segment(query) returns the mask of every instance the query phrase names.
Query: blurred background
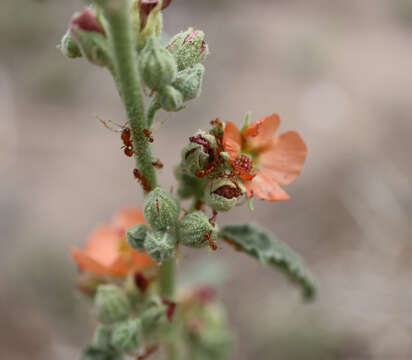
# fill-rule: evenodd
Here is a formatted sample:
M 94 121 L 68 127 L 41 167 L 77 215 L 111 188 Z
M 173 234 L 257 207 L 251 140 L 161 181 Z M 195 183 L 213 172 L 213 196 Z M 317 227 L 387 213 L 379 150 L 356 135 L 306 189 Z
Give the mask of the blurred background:
M 264 359 L 295 360 L 412 359 L 412 224 L 410 220 L 412 209 L 411 176 L 412 132 L 412 0 L 250 0 L 175 0 L 165 14 L 165 30 L 171 35 L 192 25 L 205 31 L 212 52 L 206 62 L 207 71 L 202 98 L 190 104 L 186 111 L 170 116 L 162 112 L 157 118 L 170 120 L 155 132 L 155 153 L 167 166 L 160 173 L 161 184 L 170 186 L 172 166 L 179 161 L 181 144 L 198 129 L 217 117 L 240 124 L 246 111 L 251 110 L 254 120 L 277 111 L 282 119 L 281 131 L 297 129 L 306 141 L 310 152 L 301 177 L 286 190 L 293 197 L 289 202 L 271 203 L 255 202 L 256 212 L 250 213 L 245 205 L 218 219 L 221 224 L 252 219 L 268 227 L 303 256 L 319 280 L 319 298 L 312 304 L 303 304 L 298 291 L 279 274 L 230 249 L 185 254 L 179 262 L 181 273 L 202 265 L 211 282 L 218 282 L 220 299 L 227 305 L 229 320 L 238 340 L 231 360 Z M 68 61 L 56 48 L 72 14 L 85 4 L 76 0 L 2 0 L 0 7 L 0 290 L 0 358 L 5 359 L 74 359 L 89 340 L 94 323 L 89 304 L 75 290 L 76 268 L 69 256 L 69 247 L 80 244 L 96 224 L 108 222 L 116 209 L 141 202 L 142 197 L 131 174 L 133 163 L 120 152 L 120 137 L 104 128 L 95 115 L 122 123 L 126 118 L 108 72 L 80 60 Z

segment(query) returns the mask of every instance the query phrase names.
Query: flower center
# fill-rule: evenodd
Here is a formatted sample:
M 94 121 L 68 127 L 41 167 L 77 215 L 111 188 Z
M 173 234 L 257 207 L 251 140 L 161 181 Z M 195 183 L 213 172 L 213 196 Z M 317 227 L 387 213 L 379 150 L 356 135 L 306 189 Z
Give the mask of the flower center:
M 119 240 L 117 246 L 118 244 L 118 250 L 119 254 L 126 255 L 128 255 L 132 250 L 132 249 L 128 243 L 125 237 L 126 236 L 122 236 Z
M 252 160 L 249 156 L 245 154 L 241 154 L 234 162 L 234 165 L 239 169 L 242 171 L 249 173 L 251 172 L 253 168 L 253 164 Z

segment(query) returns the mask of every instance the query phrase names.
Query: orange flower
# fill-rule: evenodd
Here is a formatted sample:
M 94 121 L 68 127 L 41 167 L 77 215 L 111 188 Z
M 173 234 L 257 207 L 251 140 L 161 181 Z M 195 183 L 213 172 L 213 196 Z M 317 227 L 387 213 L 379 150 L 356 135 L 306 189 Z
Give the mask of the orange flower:
M 291 183 L 296 179 L 300 172 L 306 157 L 307 149 L 305 144 L 297 132 L 289 131 L 273 137 L 280 124 L 279 115 L 273 114 L 249 125 L 241 131 L 231 122 L 226 122 L 222 143 L 224 149 L 228 154 L 237 176 L 242 179 L 247 190 L 247 196 L 251 197 L 255 195 L 261 199 L 270 201 L 289 200 L 289 196 L 280 185 L 286 185 Z
M 132 208 L 128 208 L 116 213 L 110 225 L 98 225 L 86 240 L 84 249 L 82 251 L 75 248 L 71 248 L 71 254 L 74 260 L 81 270 L 89 272 L 98 275 L 124 276 L 129 272 L 133 270 L 139 271 L 153 263 L 149 256 L 145 253 L 140 253 L 129 246 L 125 238 L 125 233 L 126 229 L 138 223 L 144 223 L 143 213 L 140 209 Z

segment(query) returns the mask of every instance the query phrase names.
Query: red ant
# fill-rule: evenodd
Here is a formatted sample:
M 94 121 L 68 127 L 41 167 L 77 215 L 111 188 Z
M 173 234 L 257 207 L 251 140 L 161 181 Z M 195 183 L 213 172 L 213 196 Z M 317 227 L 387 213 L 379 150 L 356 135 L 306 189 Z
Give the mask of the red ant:
M 143 360 L 147 359 L 147 358 L 158 350 L 159 346 L 157 345 L 153 345 L 149 347 L 148 347 L 143 354 L 137 357 L 136 360 Z
M 131 138 L 131 132 L 129 128 L 124 128 L 121 133 L 121 138 L 124 144 L 122 148 L 123 149 L 126 156 L 131 157 L 132 157 L 134 153 L 133 144 Z
M 217 118 L 214 120 L 210 121 L 210 123 L 212 126 L 216 126 L 220 127 L 223 126 L 222 122 Z
M 213 161 L 204 169 L 199 170 L 195 172 L 195 176 L 199 178 L 205 177 L 206 176 L 213 172 L 219 165 L 218 161 Z
M 123 130 L 115 129 L 106 122 L 98 117 L 98 119 L 105 127 L 111 131 L 116 132 L 121 132 L 121 139 L 123 143 L 123 145 L 121 148 L 126 156 L 131 157 L 135 154 L 132 141 L 130 128 L 126 127 L 125 125 L 121 125 L 109 120 L 108 121 L 122 129 Z
M 151 191 L 151 187 L 149 184 L 147 179 L 140 173 L 138 169 L 135 168 L 133 171 L 133 174 L 135 178 L 136 179 L 140 182 L 144 190 L 147 192 Z
M 217 249 L 217 245 L 210 239 L 211 233 L 209 232 L 207 233 L 205 233 L 204 237 L 204 241 L 207 241 L 209 244 L 210 248 L 214 251 L 218 250 Z
M 160 169 L 161 169 L 165 166 L 163 164 L 160 160 L 156 160 L 152 162 L 152 164 L 155 168 Z
M 215 251 L 217 250 L 217 246 L 211 239 L 211 232 L 205 233 L 204 240 L 208 242 L 210 247 L 213 251 Z M 216 220 L 218 213 L 216 210 L 213 210 L 213 216 L 209 219 L 209 223 L 213 226 L 215 226 Z
M 153 143 L 154 141 L 153 137 L 152 136 L 152 132 L 150 130 L 146 129 L 145 130 L 144 128 L 143 133 L 146 138 L 148 142 Z
M 242 248 L 232 240 L 228 238 L 224 238 L 223 240 L 231 246 L 235 248 L 236 251 L 242 251 Z
M 216 220 L 218 213 L 216 210 L 213 210 L 213 216 L 209 219 L 209 223 L 213 226 L 215 226 L 216 222 Z

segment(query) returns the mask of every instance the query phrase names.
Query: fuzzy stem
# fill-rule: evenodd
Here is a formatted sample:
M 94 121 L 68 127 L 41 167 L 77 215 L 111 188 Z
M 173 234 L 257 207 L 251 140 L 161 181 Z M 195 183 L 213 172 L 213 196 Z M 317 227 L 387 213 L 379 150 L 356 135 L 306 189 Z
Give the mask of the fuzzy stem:
M 158 110 L 161 109 L 161 106 L 157 100 L 153 99 L 148 110 L 147 115 L 147 121 L 149 129 L 152 126 L 155 115 Z
M 119 90 L 120 95 L 124 103 L 133 137 L 136 161 L 138 167 L 143 176 L 147 179 L 149 184 L 152 189 L 156 187 L 156 176 L 154 168 L 152 164 L 152 158 L 150 144 L 142 132 L 149 127 L 145 116 L 140 77 L 138 70 L 138 58 L 135 49 L 128 0 L 108 0 L 99 2 L 103 9 L 108 23 L 109 29 L 108 33 L 113 53 L 114 67 L 115 74 L 114 78 Z M 161 295 L 167 298 L 172 298 L 174 294 L 175 282 L 174 278 L 175 274 L 175 259 L 170 259 L 161 265 L 159 273 L 159 291 Z M 154 114 L 150 117 L 153 121 Z
M 173 300 L 174 296 L 175 288 L 175 270 L 176 262 L 174 257 L 164 261 L 160 268 L 159 273 L 158 281 L 159 291 L 161 297 Z
M 126 109 L 128 119 L 132 134 L 137 168 L 147 180 L 149 185 L 152 189 L 156 187 L 156 177 L 155 170 L 152 164 L 152 158 L 150 145 L 142 131 L 147 128 L 142 93 L 140 75 L 138 71 L 138 59 L 135 50 L 131 19 L 129 12 L 129 1 L 125 0 L 118 0 L 116 1 L 107 1 L 103 8 L 109 27 L 109 39 L 113 53 L 114 68 L 117 76 L 115 78 L 123 101 Z

